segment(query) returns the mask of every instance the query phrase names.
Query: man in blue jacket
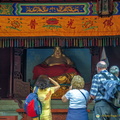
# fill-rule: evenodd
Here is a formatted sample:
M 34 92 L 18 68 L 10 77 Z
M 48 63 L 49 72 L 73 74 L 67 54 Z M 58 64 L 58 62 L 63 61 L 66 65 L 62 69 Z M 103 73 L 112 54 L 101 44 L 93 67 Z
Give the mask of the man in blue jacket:
M 109 104 L 105 99 L 103 94 L 101 93 L 104 93 L 104 87 L 102 83 L 102 81 L 105 81 L 106 79 L 103 74 L 104 74 L 110 78 L 111 80 L 115 80 L 114 79 L 113 73 L 112 75 L 111 73 L 107 71 L 107 64 L 103 61 L 99 61 L 96 66 L 97 72 L 98 73 L 93 76 L 91 88 L 90 93 L 91 100 L 94 100 L 95 102 L 95 104 L 93 112 L 93 120 L 119 120 L 118 118 L 118 114 L 117 109 L 116 109 Z

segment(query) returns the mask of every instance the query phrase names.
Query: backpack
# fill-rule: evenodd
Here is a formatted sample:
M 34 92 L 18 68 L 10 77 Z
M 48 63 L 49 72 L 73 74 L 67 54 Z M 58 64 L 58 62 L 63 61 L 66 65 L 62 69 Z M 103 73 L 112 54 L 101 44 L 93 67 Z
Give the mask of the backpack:
M 116 108 L 120 108 L 120 84 L 117 79 L 116 76 L 114 76 L 114 80 L 112 80 L 104 73 L 99 73 L 102 74 L 106 79 L 107 80 L 103 81 L 102 82 L 104 89 L 104 93 L 100 92 L 104 97 L 103 97 L 112 107 Z
M 39 87 L 35 87 L 35 88 L 34 92 L 29 94 L 26 98 L 24 104 L 24 110 L 28 116 L 29 116 L 33 118 L 38 117 L 41 115 L 42 111 L 42 106 L 41 102 L 38 98 L 37 92 L 38 88 Z

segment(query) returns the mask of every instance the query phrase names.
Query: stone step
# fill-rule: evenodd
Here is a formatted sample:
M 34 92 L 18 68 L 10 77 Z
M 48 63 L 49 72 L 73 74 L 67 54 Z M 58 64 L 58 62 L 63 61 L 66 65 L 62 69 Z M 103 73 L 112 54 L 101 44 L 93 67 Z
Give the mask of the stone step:
M 4 104 L 9 105 L 12 104 L 10 105 L 17 104 L 14 100 L 0 100 L 0 105 L 4 105 Z
M 19 108 L 18 103 L 17 103 L 13 100 L 0 100 L 0 111 L 4 111 L 2 110 L 6 111 L 7 110 L 11 110 L 11 111 L 15 110 Z M 53 100 L 52 99 L 51 104 L 52 109 L 67 109 L 68 107 L 68 103 L 64 103 L 60 100 Z M 23 102 L 24 104 L 24 99 Z
M 17 103 L 13 100 L 0 100 L 0 111 L 17 111 L 15 110 L 19 108 L 19 107 Z
M 0 116 L 10 116 L 17 115 L 19 114 L 15 111 L 1 111 L 0 114 Z
M 3 111 L 9 110 L 13 111 L 19 108 L 18 103 L 17 103 L 13 100 L 0 100 L 0 111 L 1 111 L 5 110 Z M 51 100 L 51 108 L 54 109 L 68 109 L 69 106 L 69 102 L 65 103 L 60 100 Z M 89 105 L 88 103 L 88 109 L 92 110 L 93 108 L 94 103 L 90 103 Z M 23 102 L 24 104 L 24 100 L 22 100 Z

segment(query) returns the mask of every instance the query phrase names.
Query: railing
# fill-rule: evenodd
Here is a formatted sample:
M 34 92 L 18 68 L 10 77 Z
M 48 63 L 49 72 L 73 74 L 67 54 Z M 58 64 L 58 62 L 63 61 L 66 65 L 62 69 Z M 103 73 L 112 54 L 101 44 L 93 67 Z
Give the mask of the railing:
M 18 120 L 18 116 L 0 116 L 0 120 Z
M 67 116 L 68 109 L 53 109 L 51 110 L 52 114 L 52 120 L 65 120 L 66 118 L 66 114 Z M 18 109 L 15 111 L 22 115 L 22 119 L 20 120 L 32 120 L 32 118 L 28 116 L 27 115 L 24 110 L 25 109 Z M 87 111 L 90 112 L 89 108 Z

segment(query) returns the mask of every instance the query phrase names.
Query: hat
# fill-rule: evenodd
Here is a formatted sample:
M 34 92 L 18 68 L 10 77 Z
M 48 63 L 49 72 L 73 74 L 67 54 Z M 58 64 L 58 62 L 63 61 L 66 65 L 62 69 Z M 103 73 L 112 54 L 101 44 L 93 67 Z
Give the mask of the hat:
M 111 66 L 110 68 L 110 72 L 114 74 L 117 73 L 119 73 L 119 68 L 116 66 Z

